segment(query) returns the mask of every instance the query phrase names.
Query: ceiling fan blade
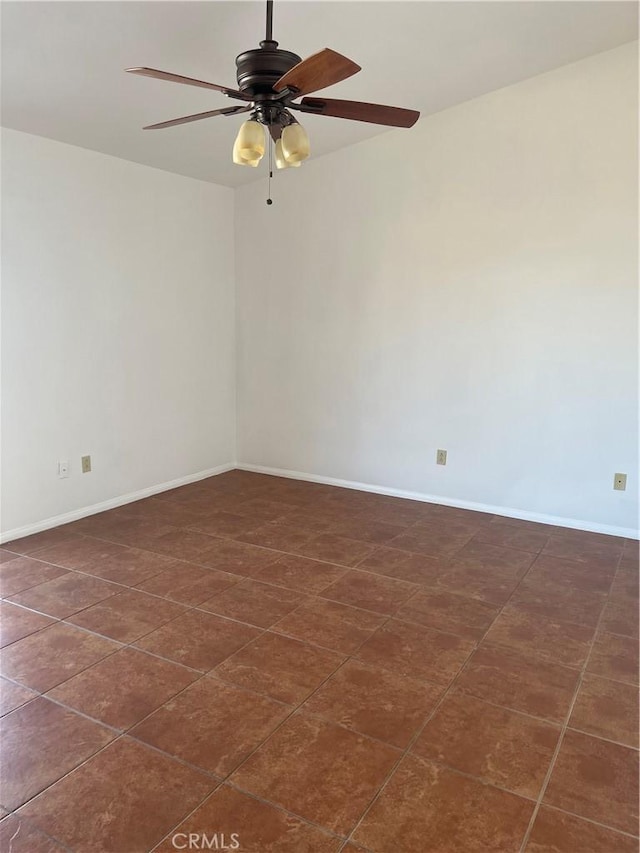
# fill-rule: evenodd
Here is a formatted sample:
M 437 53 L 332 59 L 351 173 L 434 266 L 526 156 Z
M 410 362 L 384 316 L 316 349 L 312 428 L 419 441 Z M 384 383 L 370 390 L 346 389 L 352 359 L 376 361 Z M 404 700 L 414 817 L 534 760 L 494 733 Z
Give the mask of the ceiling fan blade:
M 342 55 L 326 47 L 321 51 L 303 60 L 292 68 L 273 85 L 274 91 L 279 92 L 286 88 L 296 91 L 296 95 L 302 95 L 322 89 L 348 78 L 361 70 L 360 66 Z
M 251 100 L 250 96 L 231 88 L 212 83 L 207 82 L 184 76 L 145 67 L 126 68 L 125 72 L 150 77 L 156 79 L 179 83 L 219 91 L 231 97 L 238 98 L 245 100 Z
M 204 112 L 158 123 L 144 127 L 143 130 L 152 129 L 159 129 L 188 123 L 220 115 L 233 115 L 246 112 L 251 110 L 252 106 L 235 106 L 232 107 Z
M 318 98 L 303 98 L 299 108 L 306 112 L 335 117 L 396 127 L 412 127 L 421 115 L 418 111 L 395 107 L 354 101 Z

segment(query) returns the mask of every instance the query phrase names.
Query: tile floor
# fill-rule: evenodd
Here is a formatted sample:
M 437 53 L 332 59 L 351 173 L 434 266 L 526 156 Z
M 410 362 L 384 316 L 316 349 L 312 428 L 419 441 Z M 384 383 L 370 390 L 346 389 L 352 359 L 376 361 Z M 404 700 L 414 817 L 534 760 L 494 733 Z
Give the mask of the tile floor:
M 238 849 L 247 853 L 430 853 L 638 853 L 638 544 L 627 540 L 313 484 L 234 471 L 2 546 L 0 553 L 2 665 L 2 768 L 0 850 L 16 853 L 139 853 L 188 849 Z

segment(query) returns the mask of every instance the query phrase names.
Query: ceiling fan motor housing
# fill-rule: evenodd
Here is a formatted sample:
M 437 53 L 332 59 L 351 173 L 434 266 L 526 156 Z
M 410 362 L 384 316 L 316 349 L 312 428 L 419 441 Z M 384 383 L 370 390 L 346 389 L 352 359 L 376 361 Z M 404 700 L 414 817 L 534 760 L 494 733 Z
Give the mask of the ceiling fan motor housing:
M 290 51 L 278 49 L 278 42 L 271 40 L 265 40 L 260 43 L 260 48 L 247 51 L 242 53 L 236 58 L 237 74 L 237 80 L 240 91 L 257 96 L 257 100 L 262 96 L 269 95 L 273 96 L 273 85 L 286 73 L 293 67 L 302 61 L 300 56 Z

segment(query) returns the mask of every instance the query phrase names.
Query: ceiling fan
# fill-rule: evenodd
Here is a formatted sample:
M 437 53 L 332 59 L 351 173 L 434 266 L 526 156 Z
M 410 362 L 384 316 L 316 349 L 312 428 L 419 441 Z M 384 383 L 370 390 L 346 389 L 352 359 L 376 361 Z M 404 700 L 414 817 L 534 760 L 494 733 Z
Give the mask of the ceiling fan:
M 360 66 L 328 47 L 303 60 L 295 53 L 280 49 L 272 36 L 273 0 L 266 0 L 266 36 L 258 48 L 242 52 L 236 59 L 238 89 L 232 88 L 146 67 L 127 68 L 127 72 L 173 82 L 215 90 L 243 104 L 182 117 L 147 126 L 144 130 L 166 128 L 220 115 L 227 116 L 251 112 L 250 120 L 243 122 L 234 145 L 233 160 L 237 165 L 257 166 L 265 151 L 265 126 L 275 143 L 275 158 L 277 169 L 298 166 L 311 154 L 308 136 L 291 111 L 328 116 L 395 127 L 412 127 L 421 114 L 413 110 L 362 102 L 305 96 L 348 78 L 361 70 Z

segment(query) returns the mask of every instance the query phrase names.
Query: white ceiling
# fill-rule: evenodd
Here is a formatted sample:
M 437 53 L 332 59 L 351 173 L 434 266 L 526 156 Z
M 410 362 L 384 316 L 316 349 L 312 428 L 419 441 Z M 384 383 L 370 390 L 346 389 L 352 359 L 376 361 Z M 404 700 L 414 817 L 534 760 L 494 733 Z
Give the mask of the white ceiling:
M 241 51 L 255 47 L 264 34 L 265 5 L 261 2 L 2 2 L 2 125 L 178 173 L 231 186 L 257 179 L 266 169 L 252 170 L 231 164 L 231 146 L 242 117 L 218 117 L 169 129 L 142 132 L 142 125 L 238 103 L 218 93 L 124 74 L 124 67 L 144 65 L 227 85 L 236 86 L 234 58 Z M 328 46 L 354 59 L 363 69 L 358 75 L 331 88 L 330 97 L 371 101 L 418 109 L 428 114 L 637 38 L 638 5 L 634 2 L 543 2 L 327 2 L 275 0 L 274 36 L 282 46 L 304 57 Z M 389 129 L 327 117 L 305 116 L 303 121 L 311 136 L 314 157 L 384 132 Z

